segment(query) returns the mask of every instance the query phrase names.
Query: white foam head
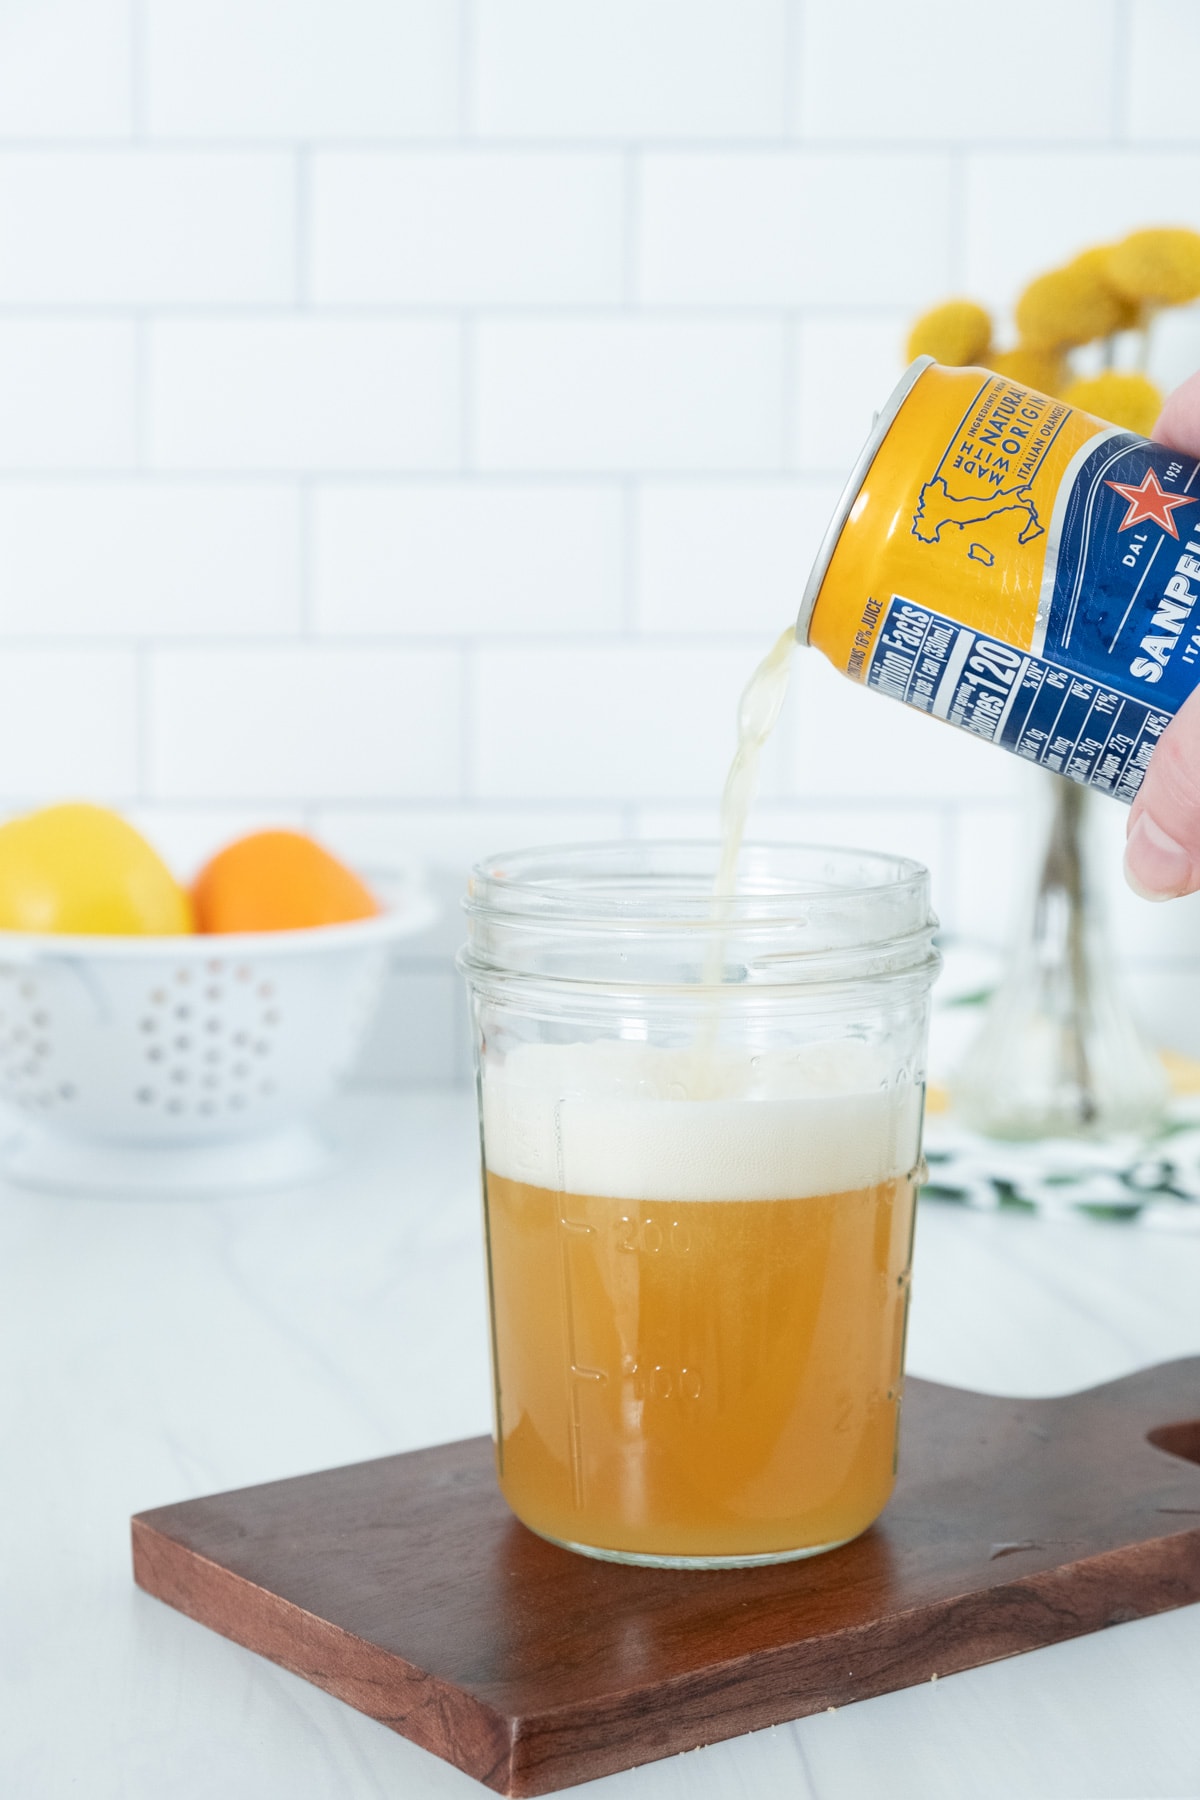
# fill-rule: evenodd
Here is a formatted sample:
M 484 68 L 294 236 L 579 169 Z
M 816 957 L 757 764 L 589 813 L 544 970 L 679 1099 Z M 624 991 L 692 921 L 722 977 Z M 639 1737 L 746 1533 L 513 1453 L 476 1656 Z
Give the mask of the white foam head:
M 850 1191 L 902 1175 L 914 1167 L 919 1149 L 920 1094 L 909 1082 L 885 1088 L 880 1054 L 868 1045 L 848 1039 L 751 1057 L 720 1053 L 704 1061 L 702 1098 L 690 1097 L 699 1085 L 696 1052 L 609 1040 L 577 1045 L 522 1044 L 484 1067 L 483 1120 L 486 1164 L 494 1174 L 557 1191 L 632 1200 L 737 1200 L 791 1198 Z

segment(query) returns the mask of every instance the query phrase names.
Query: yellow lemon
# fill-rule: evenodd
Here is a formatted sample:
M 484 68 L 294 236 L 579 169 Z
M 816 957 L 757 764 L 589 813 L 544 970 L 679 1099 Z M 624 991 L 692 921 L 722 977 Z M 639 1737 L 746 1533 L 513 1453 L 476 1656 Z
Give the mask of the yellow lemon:
M 0 929 L 35 932 L 129 935 L 175 935 L 193 930 L 189 897 L 148 842 L 118 814 L 93 804 L 60 804 L 12 820 L 0 826 Z

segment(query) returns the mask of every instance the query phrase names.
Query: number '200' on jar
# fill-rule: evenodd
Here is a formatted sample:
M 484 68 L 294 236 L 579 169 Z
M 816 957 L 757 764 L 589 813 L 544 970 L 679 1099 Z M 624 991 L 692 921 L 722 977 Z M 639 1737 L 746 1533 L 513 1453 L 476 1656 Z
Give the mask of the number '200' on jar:
M 980 368 L 945 368 L 924 357 L 910 367 L 879 418 L 847 485 L 805 590 L 796 632 L 851 678 L 1065 776 L 1131 802 L 1163 730 L 1200 677 L 1200 462 Z

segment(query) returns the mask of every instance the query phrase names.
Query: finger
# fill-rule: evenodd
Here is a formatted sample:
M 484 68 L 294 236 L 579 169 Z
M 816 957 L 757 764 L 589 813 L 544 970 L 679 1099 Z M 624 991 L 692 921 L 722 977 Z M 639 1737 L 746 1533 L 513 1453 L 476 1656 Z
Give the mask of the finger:
M 1144 898 L 1164 901 L 1200 889 L 1200 689 L 1192 692 L 1166 730 L 1151 759 L 1140 790 L 1130 812 L 1125 857 L 1125 873 L 1130 886 Z
M 1200 370 L 1171 393 L 1165 401 L 1163 411 L 1152 433 L 1153 438 L 1167 446 L 1194 455 L 1200 455 Z

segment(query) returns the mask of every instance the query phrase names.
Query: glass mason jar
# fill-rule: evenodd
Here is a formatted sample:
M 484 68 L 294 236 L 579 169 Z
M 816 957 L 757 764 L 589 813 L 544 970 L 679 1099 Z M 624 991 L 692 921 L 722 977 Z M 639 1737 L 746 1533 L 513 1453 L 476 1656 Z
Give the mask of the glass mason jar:
M 498 1478 L 509 1507 L 532 1530 L 566 1547 L 616 1561 L 695 1568 L 779 1561 L 826 1551 L 862 1533 L 887 1503 L 895 1473 L 931 979 L 938 966 L 926 870 L 900 857 L 816 847 L 747 846 L 735 898 L 713 901 L 717 844 L 625 842 L 517 852 L 476 866 L 466 903 L 470 934 L 459 961 L 470 985 L 482 1137 Z

